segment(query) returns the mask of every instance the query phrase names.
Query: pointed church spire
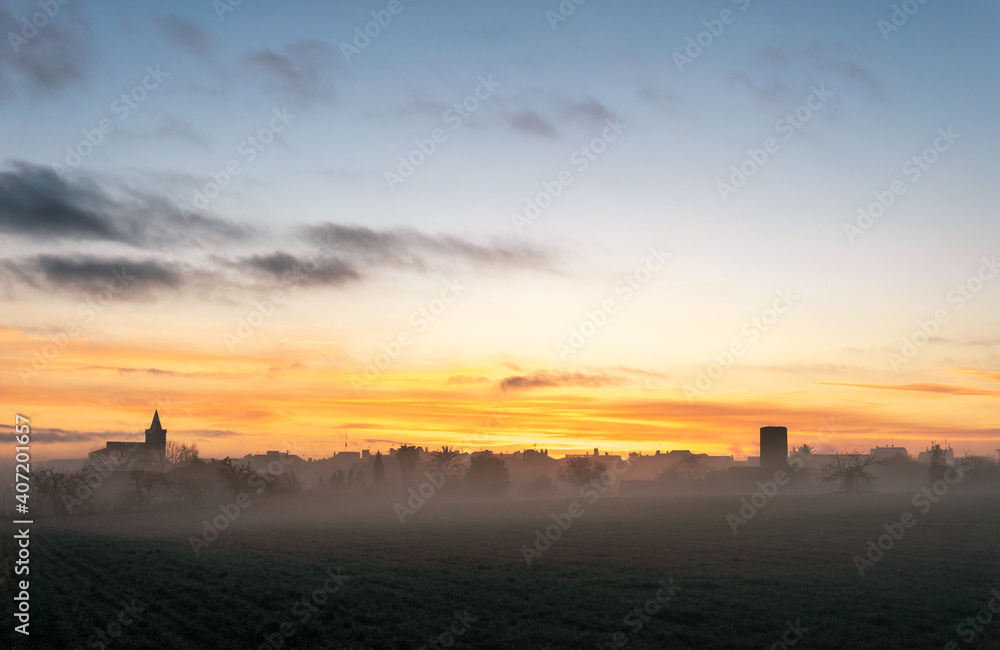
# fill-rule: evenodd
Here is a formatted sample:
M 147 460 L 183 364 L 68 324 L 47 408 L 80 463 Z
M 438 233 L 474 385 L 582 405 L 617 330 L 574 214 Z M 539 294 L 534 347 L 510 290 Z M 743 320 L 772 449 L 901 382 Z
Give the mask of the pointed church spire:
M 151 430 L 157 431 L 162 429 L 159 419 L 158 414 L 158 409 L 154 411 L 154 416 L 151 424 L 150 429 Z

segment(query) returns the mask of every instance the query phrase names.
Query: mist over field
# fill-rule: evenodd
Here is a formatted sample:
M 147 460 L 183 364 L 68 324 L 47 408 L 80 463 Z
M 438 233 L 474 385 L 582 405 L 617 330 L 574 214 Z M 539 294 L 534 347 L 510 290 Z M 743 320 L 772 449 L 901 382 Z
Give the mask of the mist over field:
M 1000 7 L 991 1 L 851 0 L 817 3 L 752 0 L 532 0 L 525 2 L 354 0 L 350 2 L 0 0 L 0 413 L 0 649 L 539 648 L 1000 649 L 1000 235 L 997 145 L 1000 141 Z

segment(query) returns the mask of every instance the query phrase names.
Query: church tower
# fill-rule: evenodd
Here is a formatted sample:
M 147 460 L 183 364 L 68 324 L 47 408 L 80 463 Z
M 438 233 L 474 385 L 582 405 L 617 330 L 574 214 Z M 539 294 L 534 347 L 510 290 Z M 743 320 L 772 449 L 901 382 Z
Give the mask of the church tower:
M 158 415 L 158 410 L 155 410 L 150 428 L 145 430 L 145 445 L 147 450 L 165 454 L 166 436 L 167 431 L 162 428 Z

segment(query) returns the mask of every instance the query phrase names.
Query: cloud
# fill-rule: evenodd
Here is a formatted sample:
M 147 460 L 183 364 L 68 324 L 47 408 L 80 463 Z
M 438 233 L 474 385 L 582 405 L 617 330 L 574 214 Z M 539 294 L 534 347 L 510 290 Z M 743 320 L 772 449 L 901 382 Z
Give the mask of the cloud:
M 755 49 L 754 53 L 767 62 L 774 64 L 784 64 L 789 63 L 790 59 L 787 53 L 781 48 L 774 46 L 766 46 Z
M 243 61 L 252 71 L 263 79 L 269 91 L 282 95 L 286 95 L 301 102 L 324 101 L 332 101 L 335 95 L 330 77 L 338 64 L 338 59 L 332 47 L 326 43 L 315 40 L 303 40 L 288 45 L 280 52 L 268 49 L 255 50 L 244 57 Z
M 72 185 L 62 179 L 50 168 L 14 161 L 11 170 L 0 172 L 0 231 L 42 238 L 59 237 L 117 240 L 124 236 L 106 215 L 112 204 L 96 187 L 82 184 Z
M 642 86 L 636 89 L 637 94 L 641 99 L 662 109 L 673 109 L 681 100 L 681 96 L 672 93 L 655 90 L 646 86 Z
M 297 257 L 285 252 L 276 252 L 268 254 L 256 255 L 240 258 L 234 265 L 243 270 L 257 273 L 278 280 L 286 280 L 292 273 L 303 285 L 338 285 L 361 279 L 361 275 L 349 264 L 339 259 L 325 259 L 321 257 Z
M 853 48 L 843 43 L 814 43 L 786 48 L 773 45 L 757 48 L 753 53 L 767 65 L 781 67 L 787 70 L 786 66 L 804 66 L 823 73 L 833 73 L 849 81 L 856 82 L 866 87 L 875 96 L 881 96 L 881 83 L 877 76 L 866 66 L 848 58 Z M 864 53 L 858 53 L 857 58 L 865 59 Z
M 531 135 L 550 139 L 558 137 L 558 130 L 551 122 L 533 110 L 523 110 L 514 112 L 505 112 L 504 117 L 510 127 L 517 131 Z
M 614 385 L 619 385 L 624 382 L 624 378 L 605 373 L 561 372 L 538 371 L 527 375 L 512 376 L 502 379 L 499 385 L 502 391 L 523 390 L 542 388 L 577 387 L 597 388 Z
M 82 83 L 85 79 L 86 67 L 90 60 L 90 49 L 87 42 L 92 34 L 89 23 L 79 15 L 75 8 L 59 4 L 59 12 L 50 18 L 46 24 L 34 30 L 34 35 L 29 39 L 22 39 L 26 22 L 31 25 L 31 16 L 41 10 L 38 5 L 24 3 L 24 15 L 15 17 L 4 6 L 0 6 L 0 30 L 12 51 L 6 51 L 0 59 L 0 99 L 10 98 L 23 88 L 35 95 L 56 91 L 68 86 Z M 11 34 L 15 35 L 16 44 L 11 42 Z
M 589 98 L 583 101 L 566 103 L 560 112 L 562 117 L 567 118 L 571 118 L 578 117 L 592 123 L 601 124 L 607 119 L 611 119 L 615 116 L 605 105 L 593 98 Z
M 906 391 L 922 392 L 942 394 L 974 396 L 1000 396 L 1000 391 L 931 383 L 915 383 L 899 385 L 888 385 L 853 383 L 823 382 L 816 382 L 821 384 L 839 386 L 883 390 Z
M 177 46 L 191 54 L 200 57 L 206 57 L 211 47 L 211 43 L 208 34 L 199 26 L 195 23 L 172 14 L 159 14 L 154 17 L 153 22 L 173 45 Z
M 44 428 L 32 427 L 31 434 L 31 442 L 49 444 L 56 443 L 78 443 L 85 442 L 94 443 L 103 442 L 106 436 L 117 436 L 121 439 L 126 436 L 135 435 L 121 432 L 117 433 L 98 433 L 74 431 L 55 428 Z M 0 434 L 0 441 L 14 443 L 16 433 L 11 425 L 0 425 L 0 429 L 6 429 L 11 432 Z
M 756 82 L 750 79 L 748 75 L 742 72 L 734 72 L 727 76 L 727 81 L 733 86 L 741 86 L 751 91 L 758 101 L 767 104 L 773 104 L 783 100 L 787 94 L 788 86 L 773 76 L 766 81 L 762 82 Z
M 971 368 L 960 367 L 952 369 L 955 372 L 963 374 L 970 375 L 987 379 L 994 381 L 1000 381 L 1000 372 L 994 371 Z
M 148 298 L 154 290 L 175 289 L 181 287 L 184 271 L 178 264 L 154 259 L 140 260 L 121 257 L 108 258 L 79 254 L 57 255 L 46 254 L 19 260 L 3 262 L 0 267 L 26 284 L 40 288 L 89 292 L 111 290 L 113 295 L 128 299 Z
M 548 268 L 553 260 L 550 254 L 521 241 L 498 241 L 488 244 L 478 244 L 458 237 L 443 235 L 429 235 L 407 228 L 378 231 L 362 226 L 327 222 L 306 227 L 301 231 L 304 241 L 315 244 L 319 243 L 326 251 L 356 265 L 376 265 L 407 268 L 421 271 L 430 270 L 438 262 L 459 261 L 480 267 L 516 268 Z
M 406 104 L 395 109 L 391 113 L 394 117 L 403 118 L 407 118 L 413 116 L 442 118 L 443 114 L 451 107 L 443 103 L 414 93 Z
M 145 193 L 128 187 L 118 188 L 114 197 L 107 185 L 98 184 L 91 176 L 77 171 L 71 179 L 60 176 L 50 167 L 12 160 L 0 174 L 0 232 L 43 241 L 58 239 L 119 242 L 142 248 L 160 248 L 198 243 L 202 245 L 245 240 L 254 233 L 252 228 L 234 222 L 201 215 L 184 215 L 174 203 L 164 197 Z
M 71 180 L 60 176 L 52 168 L 13 160 L 0 175 L 0 232 L 41 240 L 61 239 L 111 241 L 140 247 L 157 248 L 203 240 L 216 242 L 246 239 L 253 231 L 248 227 L 229 221 L 198 215 L 185 217 L 175 204 L 163 197 L 147 194 L 128 188 L 122 188 L 117 197 L 90 176 L 77 171 Z

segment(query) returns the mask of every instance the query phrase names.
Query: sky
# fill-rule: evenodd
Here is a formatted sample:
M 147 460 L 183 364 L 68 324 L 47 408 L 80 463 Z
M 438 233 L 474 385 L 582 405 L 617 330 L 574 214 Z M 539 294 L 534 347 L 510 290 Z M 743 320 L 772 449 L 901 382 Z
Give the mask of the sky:
M 1000 223 L 997 217 L 998 11 L 989 2 L 580 2 L 469 3 L 410 0 L 342 3 L 182 2 L 163 4 L 77 1 L 61 5 L 0 2 L 0 119 L 0 397 L 8 439 L 17 413 L 32 420 L 36 458 L 76 458 L 112 439 L 140 439 L 156 408 L 171 440 L 197 444 L 205 457 L 289 449 L 306 457 L 411 444 L 506 451 L 537 446 L 557 455 L 596 447 L 613 452 L 683 449 L 742 458 L 756 454 L 759 426 L 787 425 L 790 444 L 845 451 L 895 443 L 915 454 L 935 441 L 979 455 L 1000 449 L 996 404 L 1000 391 Z

